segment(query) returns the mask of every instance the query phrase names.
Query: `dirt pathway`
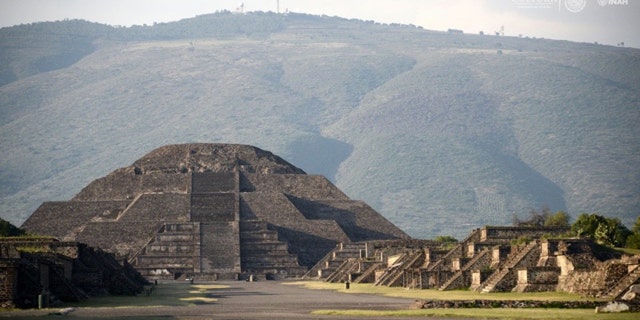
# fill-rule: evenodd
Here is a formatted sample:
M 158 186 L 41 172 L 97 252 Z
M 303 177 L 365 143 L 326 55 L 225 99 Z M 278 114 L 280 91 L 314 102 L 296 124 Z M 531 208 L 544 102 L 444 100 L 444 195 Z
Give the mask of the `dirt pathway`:
M 344 317 L 310 315 L 311 311 L 319 309 L 367 309 L 374 310 L 407 309 L 413 299 L 385 297 L 376 295 L 339 293 L 331 290 L 310 290 L 297 285 L 288 285 L 278 281 L 261 281 L 255 282 L 233 281 L 231 282 L 215 282 L 229 287 L 210 291 L 207 296 L 218 300 L 212 303 L 184 306 L 123 307 L 111 308 L 78 308 L 66 315 L 54 318 L 83 319 L 111 319 L 118 318 L 123 319 L 205 319 L 345 319 Z M 60 309 L 30 310 L 0 313 L 0 318 L 25 319 L 52 318 L 51 313 Z M 179 287 L 188 290 L 189 285 L 185 283 Z M 367 316 L 367 320 L 376 319 Z

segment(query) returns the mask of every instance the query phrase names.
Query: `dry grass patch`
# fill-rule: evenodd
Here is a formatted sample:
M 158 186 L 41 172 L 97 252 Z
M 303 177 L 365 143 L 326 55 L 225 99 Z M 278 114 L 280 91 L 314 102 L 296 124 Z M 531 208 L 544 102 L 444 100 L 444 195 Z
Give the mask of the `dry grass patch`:
M 318 281 L 302 281 L 298 282 L 292 282 L 289 284 L 300 285 L 310 289 L 327 290 L 332 290 L 345 293 L 362 293 L 375 294 L 387 296 L 427 300 L 517 300 L 556 301 L 587 301 L 591 300 L 578 295 L 558 292 L 510 293 L 512 292 L 500 293 L 481 293 L 469 290 L 460 290 L 442 291 L 431 289 L 426 290 L 414 289 L 407 289 L 399 287 L 374 286 L 371 284 L 360 284 L 354 283 L 350 284 L 350 289 L 346 289 L 344 284 L 338 283 L 329 283 Z

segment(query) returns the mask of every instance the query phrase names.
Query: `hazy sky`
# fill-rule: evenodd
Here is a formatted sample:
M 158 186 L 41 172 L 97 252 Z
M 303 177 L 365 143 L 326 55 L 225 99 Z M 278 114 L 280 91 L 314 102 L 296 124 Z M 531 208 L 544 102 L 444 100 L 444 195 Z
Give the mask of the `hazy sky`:
M 173 21 L 222 10 L 234 11 L 244 2 L 244 11 L 276 11 L 278 2 L 281 11 L 328 15 L 390 23 L 415 24 L 431 30 L 461 29 L 468 33 L 492 33 L 504 26 L 505 35 L 538 37 L 615 45 L 622 41 L 627 46 L 640 47 L 640 0 L 425 0 L 390 0 L 384 1 L 338 0 L 134 0 L 0 0 L 0 28 L 23 23 L 69 19 L 81 19 L 113 25 L 128 26 Z

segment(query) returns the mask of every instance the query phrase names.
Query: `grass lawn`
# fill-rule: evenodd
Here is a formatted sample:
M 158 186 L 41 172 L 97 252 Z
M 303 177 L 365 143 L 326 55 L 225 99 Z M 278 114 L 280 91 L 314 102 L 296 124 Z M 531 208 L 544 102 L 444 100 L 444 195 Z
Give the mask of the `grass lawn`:
M 316 310 L 311 314 L 318 315 L 335 315 L 351 317 L 383 317 L 387 316 L 394 317 L 404 316 L 409 317 L 434 317 L 486 319 L 554 319 L 559 320 L 610 319 L 631 319 L 638 314 L 625 313 L 609 314 L 596 314 L 593 309 L 559 309 L 527 308 L 518 309 L 500 308 L 485 308 L 454 309 L 434 308 L 436 309 L 398 310 Z M 528 300 L 551 301 L 585 301 L 589 300 L 578 295 L 556 292 L 518 293 L 479 293 L 474 291 L 462 290 L 441 291 L 437 290 L 418 290 L 393 287 L 380 287 L 369 284 L 351 284 L 350 289 L 346 290 L 344 284 L 339 284 L 316 281 L 302 281 L 287 283 L 293 285 L 300 285 L 310 289 L 325 290 L 333 290 L 346 293 L 362 293 L 428 300 L 473 300 L 477 299 L 492 300 Z
M 363 293 L 378 294 L 387 296 L 428 300 L 473 300 L 477 299 L 492 300 L 527 300 L 550 301 L 589 301 L 590 299 L 584 298 L 579 295 L 557 292 L 544 292 L 522 293 L 501 292 L 497 293 L 479 293 L 475 291 L 467 290 L 452 290 L 448 291 L 408 289 L 397 287 L 375 286 L 371 284 L 362 284 L 354 283 L 350 284 L 350 289 L 345 289 L 345 285 L 340 283 L 329 283 L 317 281 L 302 281 L 298 282 L 291 282 L 290 284 L 300 285 L 310 289 L 320 289 L 333 290 L 348 293 Z
M 385 311 L 367 310 L 317 310 L 311 313 L 317 315 L 334 315 L 366 318 L 374 316 L 381 317 L 399 317 L 403 316 L 410 317 L 433 317 L 485 319 L 517 319 L 546 320 L 550 319 L 559 320 L 584 320 L 589 319 L 626 320 L 633 319 L 638 314 L 622 313 L 597 314 L 591 309 L 499 309 L 430 309 L 408 310 L 389 310 Z
M 76 307 L 98 308 L 105 307 L 114 308 L 121 307 L 125 307 L 129 308 L 134 307 L 173 306 L 182 306 L 205 303 L 215 302 L 217 300 L 208 296 L 209 291 L 226 287 L 228 286 L 213 284 L 196 284 L 192 285 L 188 283 L 176 282 L 160 283 L 149 297 L 143 293 L 136 296 L 117 296 L 95 297 L 69 306 Z

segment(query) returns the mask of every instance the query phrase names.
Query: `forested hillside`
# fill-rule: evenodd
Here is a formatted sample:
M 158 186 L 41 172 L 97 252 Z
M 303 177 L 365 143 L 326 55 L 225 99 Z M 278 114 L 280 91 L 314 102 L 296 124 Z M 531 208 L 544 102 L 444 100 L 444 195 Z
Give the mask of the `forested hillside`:
M 44 201 L 69 199 L 87 183 L 131 162 L 157 147 L 168 143 L 219 142 L 250 144 L 274 152 L 309 173 L 325 174 L 353 199 L 362 199 L 412 236 L 426 238 L 442 235 L 464 236 L 470 229 L 486 224 L 509 224 L 514 214 L 526 215 L 532 209 L 566 210 L 574 217 L 585 211 L 621 218 L 630 227 L 640 211 L 640 53 L 638 49 L 539 39 L 437 32 L 411 26 L 389 25 L 333 17 L 293 14 L 220 12 L 170 23 L 124 28 L 73 20 L 25 25 L 0 29 L 0 216 L 18 226 Z

